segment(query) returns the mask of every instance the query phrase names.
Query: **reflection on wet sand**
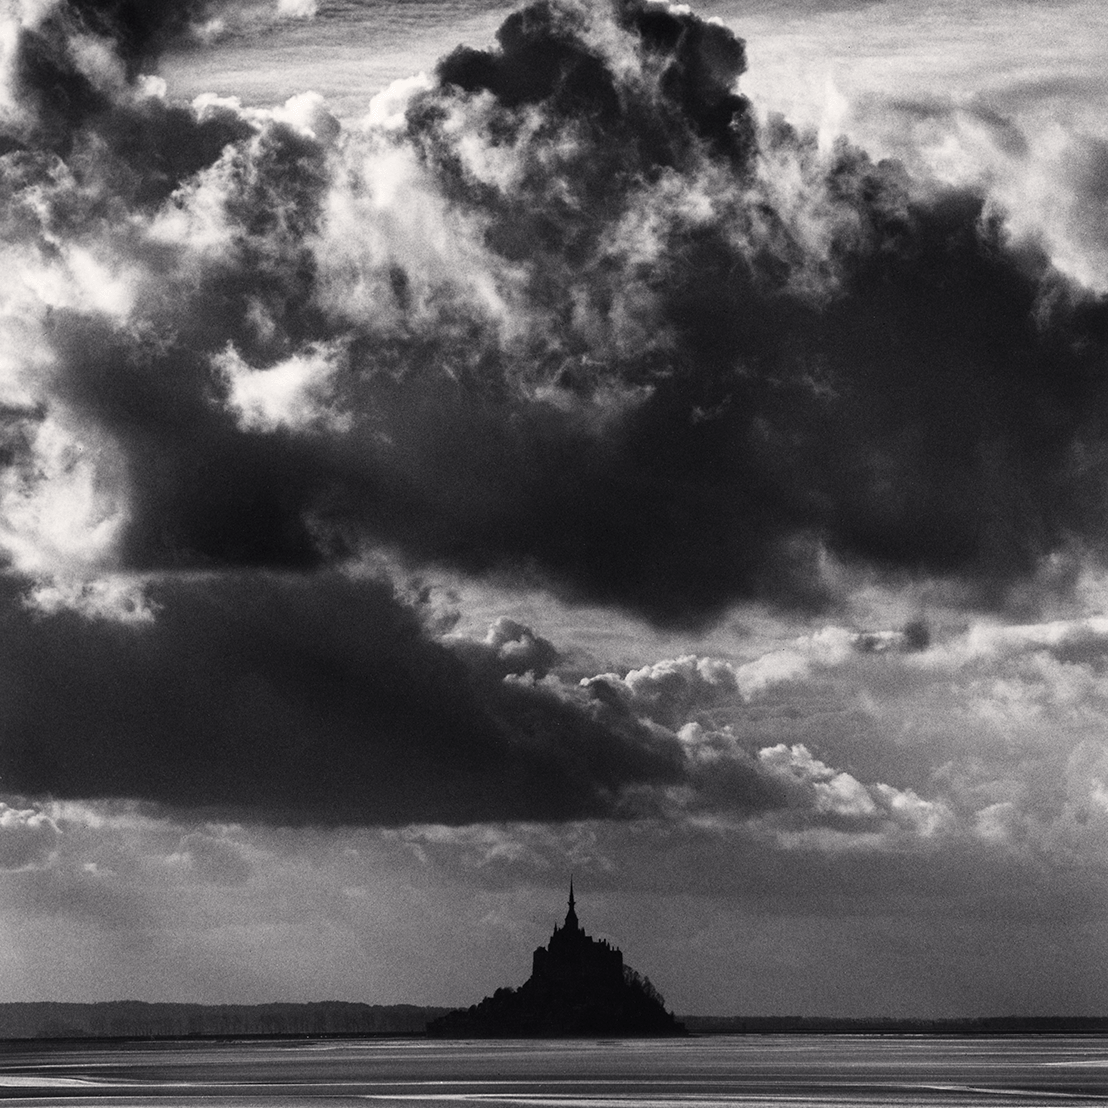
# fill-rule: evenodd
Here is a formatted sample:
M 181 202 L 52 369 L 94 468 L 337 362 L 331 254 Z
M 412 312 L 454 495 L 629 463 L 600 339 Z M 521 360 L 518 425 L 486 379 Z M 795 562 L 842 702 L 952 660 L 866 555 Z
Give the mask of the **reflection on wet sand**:
M 1108 1104 L 1108 1036 L 1005 1036 L 970 1038 L 894 1035 L 793 1035 L 706 1036 L 684 1040 L 436 1041 L 405 1039 L 321 1041 L 8 1043 L 0 1056 L 0 1098 L 10 1104 L 79 1106 L 190 1105 L 281 1108 L 318 1103 L 391 1106 L 485 1104 L 534 1108 L 707 1108 L 731 1104 L 755 1108 L 903 1105 L 921 1108 L 1080 1106 Z

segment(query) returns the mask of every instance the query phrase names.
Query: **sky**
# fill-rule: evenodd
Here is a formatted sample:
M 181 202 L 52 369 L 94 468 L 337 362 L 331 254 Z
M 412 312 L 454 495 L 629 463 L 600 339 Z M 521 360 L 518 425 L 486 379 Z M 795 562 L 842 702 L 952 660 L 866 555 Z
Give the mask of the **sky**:
M 1108 13 L 1090 0 L 1013 3 L 773 0 L 680 7 L 653 0 L 512 5 L 334 0 L 5 0 L 0 18 L 0 1001 L 142 999 L 218 1003 L 325 1000 L 463 1005 L 528 976 L 531 954 L 562 916 L 571 873 L 585 930 L 615 943 L 679 1013 L 921 1016 L 1104 1014 L 1108 985 Z

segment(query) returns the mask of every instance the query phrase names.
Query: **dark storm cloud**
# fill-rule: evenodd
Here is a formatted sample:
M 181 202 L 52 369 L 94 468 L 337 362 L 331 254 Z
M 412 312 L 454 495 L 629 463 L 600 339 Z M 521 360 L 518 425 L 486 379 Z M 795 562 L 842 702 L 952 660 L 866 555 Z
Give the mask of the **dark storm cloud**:
M 237 575 L 167 584 L 155 590 L 157 620 L 140 630 L 66 614 L 46 618 L 15 605 L 10 587 L 0 629 L 0 664 L 5 675 L 0 773 L 8 790 L 60 798 L 128 797 L 289 823 L 395 825 L 415 821 L 460 823 L 484 820 L 573 818 L 630 814 L 626 789 L 681 780 L 684 772 L 679 751 L 632 721 L 603 721 L 561 696 L 476 669 L 427 637 L 417 615 L 382 584 L 327 576 L 314 579 Z
M 1103 435 L 1105 305 L 1069 288 L 1034 247 L 1012 248 L 981 194 L 909 182 L 894 164 L 877 164 L 843 143 L 829 159 L 781 121 L 756 136 L 746 104 L 726 91 L 742 68 L 742 49 L 723 28 L 651 5 L 627 4 L 618 12 L 643 71 L 623 83 L 572 33 L 573 15 L 538 4 L 505 24 L 497 54 L 461 50 L 439 65 L 441 85 L 408 112 L 416 140 L 458 201 L 491 217 L 488 244 L 531 274 L 531 293 L 563 327 L 561 388 L 584 391 L 610 380 L 650 384 L 650 397 L 613 424 L 599 449 L 574 448 L 554 466 L 526 465 L 512 475 L 514 487 L 532 477 L 530 535 L 555 530 L 559 538 L 542 546 L 503 527 L 485 555 L 537 560 L 571 586 L 667 620 L 696 619 L 736 596 L 763 595 L 806 604 L 818 600 L 811 555 L 820 541 L 842 556 L 891 569 L 968 578 L 988 602 L 1072 537 L 1097 535 L 1104 520 L 1098 464 L 1083 472 L 1079 460 Z M 574 312 L 584 295 L 603 314 L 617 280 L 641 286 L 659 342 L 613 353 L 600 371 L 574 370 Z M 516 149 L 523 180 L 500 192 L 463 167 L 457 152 L 457 112 L 483 89 L 496 99 L 484 120 L 486 141 Z M 653 231 L 663 242 L 647 273 L 623 265 L 603 232 L 652 203 Z M 677 174 L 714 192 L 712 219 L 689 218 L 679 202 L 657 203 L 646 186 Z M 773 173 L 799 172 L 806 196 L 775 198 Z M 539 137 L 518 137 L 530 103 L 542 103 Z M 825 224 L 822 255 L 803 240 L 804 219 Z M 528 61 L 547 41 L 555 46 L 541 68 Z M 725 185 L 707 175 L 723 161 L 731 172 Z M 767 169 L 755 180 L 749 167 L 761 158 Z
M 139 67 L 152 63 L 172 43 L 183 36 L 217 5 L 204 0 L 65 0 L 64 9 L 92 32 L 113 39 L 119 54 L 132 76 Z
M 131 480 L 123 562 L 131 567 L 316 566 L 374 544 L 471 573 L 524 570 L 566 595 L 619 606 L 665 624 L 700 624 L 742 597 L 813 607 L 829 599 L 819 569 L 822 551 L 887 572 L 945 576 L 968 585 L 975 602 L 1001 603 L 1009 586 L 1073 541 L 1099 548 L 1103 525 L 1105 305 L 1067 284 L 1032 245 L 1015 249 L 980 194 L 915 181 L 842 142 L 829 154 L 778 119 L 759 129 L 735 82 L 745 67 L 743 44 L 726 29 L 681 10 L 626 0 L 608 17 L 571 5 L 537 3 L 509 18 L 491 51 L 460 48 L 439 63 L 436 86 L 410 101 L 405 128 L 366 153 L 318 112 L 312 127 L 215 104 L 185 111 L 106 87 L 62 98 L 92 106 L 50 124 L 75 139 L 74 165 L 115 165 L 75 212 L 72 189 L 44 188 L 35 210 L 54 236 L 79 240 L 127 203 L 161 204 L 159 218 L 208 206 L 222 222 L 221 246 L 197 261 L 189 241 L 113 241 L 113 249 L 148 273 L 128 327 L 81 310 L 53 314 L 49 336 L 61 364 L 54 395 L 121 445 Z M 368 189 L 358 183 L 388 151 L 414 156 L 452 234 L 477 234 L 472 272 L 431 273 L 421 249 L 376 247 L 355 263 L 335 262 L 334 189 Z M 327 428 L 249 424 L 215 363 L 230 350 L 249 374 L 331 343 L 329 388 L 341 420 Z M 65 28 L 36 30 L 49 58 L 73 56 L 71 23 L 116 36 L 128 67 L 181 30 L 181 16 L 125 6 L 59 9 Z M 474 298 L 477 280 L 501 296 L 510 327 Z M 386 234 L 379 202 L 350 235 Z M 57 85 L 26 77 L 25 90 Z
M 780 802 L 760 768 L 721 731 L 675 736 L 680 713 L 638 717 L 604 680 L 585 690 L 558 683 L 558 649 L 523 626 L 501 621 L 483 642 L 441 644 L 387 588 L 338 577 L 333 567 L 382 546 L 414 566 L 441 564 L 469 574 L 515 573 L 570 597 L 620 607 L 666 625 L 705 623 L 742 597 L 811 608 L 828 601 L 823 554 L 887 573 L 948 577 L 991 604 L 1070 543 L 1102 551 L 1108 447 L 1103 419 L 1108 307 L 1065 281 L 1033 245 L 1015 246 L 981 194 L 920 181 L 841 142 L 828 152 L 778 119 L 761 126 L 734 84 L 746 65 L 741 40 L 681 9 L 627 0 L 608 12 L 540 2 L 509 18 L 491 51 L 455 50 L 390 130 L 344 131 L 310 95 L 268 113 L 214 100 L 173 107 L 138 75 L 200 9 L 65 4 L 17 33 L 13 90 L 23 108 L 2 157 L 4 246 L 34 278 L 16 286 L 11 336 L 29 366 L 4 417 L 3 520 L 13 565 L 0 634 L 4 786 L 31 795 L 130 797 L 300 822 L 393 823 L 622 815 L 669 785 L 709 792 L 714 779 L 744 812 Z M 150 627 L 88 621 L 93 605 L 37 616 L 15 602 L 28 577 L 41 577 L 38 602 L 104 570 L 154 572 Z M 925 650 L 928 632 L 859 639 L 859 649 Z M 1088 149 L 1085 194 L 1094 205 L 1101 151 Z
M 577 450 L 575 483 L 589 490 L 574 512 L 556 492 L 567 470 L 538 475 L 534 504 L 547 506 L 575 553 L 565 556 L 555 545 L 533 556 L 607 600 L 623 599 L 662 620 L 695 617 L 736 596 L 760 595 L 811 603 L 817 590 L 808 542 L 822 541 L 843 557 L 897 570 L 968 578 L 993 598 L 1071 536 L 1096 535 L 1103 521 L 1103 501 L 1078 458 L 1102 437 L 1105 307 L 1069 290 L 1034 249 L 1014 252 L 973 192 L 935 189 L 921 199 L 891 165 L 873 165 L 863 154 L 842 146 L 818 186 L 835 219 L 825 257 L 816 261 L 817 297 L 795 279 L 811 261 L 784 218 L 728 202 L 716 223 L 687 226 L 678 211 L 665 211 L 665 246 L 649 279 L 657 330 L 670 341 L 613 372 L 652 384 L 651 395 L 615 426 L 602 459 Z M 811 172 L 819 161 L 813 144 L 780 125 L 763 135 L 763 156 L 795 159 Z M 536 260 L 533 276 L 542 296 L 563 252 L 557 239 L 554 262 L 544 256 L 542 236 L 520 233 Z M 566 182 L 557 178 L 548 190 L 549 206 L 533 203 L 519 220 L 506 208 L 497 215 L 517 226 L 548 216 Z M 596 210 L 586 193 L 558 231 Z M 640 159 L 623 180 L 663 170 Z M 594 147 L 628 151 L 608 132 Z M 631 189 L 604 198 L 633 205 Z M 595 255 L 580 263 L 589 275 L 603 260 Z M 757 241 L 755 214 L 768 224 Z M 624 557 L 613 537 L 628 535 Z
M 711 140 L 719 149 L 745 161 L 752 151 L 753 128 L 748 101 L 733 90 L 736 81 L 746 67 L 744 43 L 724 27 L 664 6 L 632 2 L 615 6 L 617 23 L 636 37 L 646 65 L 653 68 L 658 94 L 652 119 L 644 94 L 630 99 L 618 76 L 584 37 L 587 21 L 582 11 L 544 2 L 529 6 L 510 16 L 497 33 L 497 51 L 481 51 L 462 46 L 440 62 L 436 72 L 442 86 L 470 93 L 489 91 L 503 107 L 513 111 L 530 104 L 542 104 L 553 126 L 584 117 L 587 127 L 619 135 L 623 147 L 639 148 L 644 156 L 657 163 L 676 161 L 690 146 L 692 133 Z M 631 174 L 639 167 L 633 162 L 624 171 Z
M 26 21 L 15 30 L 11 61 L 11 92 L 18 108 L 0 129 L 0 147 L 65 157 L 81 179 L 107 179 L 116 202 L 147 203 L 163 201 L 184 179 L 215 160 L 227 143 L 244 138 L 249 129 L 241 121 L 225 115 L 200 121 L 187 109 L 171 107 L 156 97 L 139 98 L 135 81 L 144 66 L 153 64 L 163 48 L 183 36 L 208 6 L 200 2 L 159 3 L 149 0 L 67 0 L 47 10 L 40 22 Z M 54 165 L 48 158 L 39 164 L 42 176 L 47 179 Z

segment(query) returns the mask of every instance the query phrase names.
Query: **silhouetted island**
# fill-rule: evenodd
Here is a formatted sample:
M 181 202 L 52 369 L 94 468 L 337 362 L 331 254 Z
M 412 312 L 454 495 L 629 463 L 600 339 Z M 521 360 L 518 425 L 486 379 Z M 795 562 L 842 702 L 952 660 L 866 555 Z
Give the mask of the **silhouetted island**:
M 604 941 L 591 938 L 578 923 L 571 879 L 567 914 L 563 925 L 555 928 L 548 945 L 534 950 L 532 975 L 519 989 L 502 988 L 472 1007 L 453 1011 L 427 1024 L 427 1034 L 440 1037 L 488 1038 L 616 1035 L 655 1036 L 687 1034 L 686 1029 L 665 1007 L 662 996 L 647 979 L 625 964 L 621 951 Z

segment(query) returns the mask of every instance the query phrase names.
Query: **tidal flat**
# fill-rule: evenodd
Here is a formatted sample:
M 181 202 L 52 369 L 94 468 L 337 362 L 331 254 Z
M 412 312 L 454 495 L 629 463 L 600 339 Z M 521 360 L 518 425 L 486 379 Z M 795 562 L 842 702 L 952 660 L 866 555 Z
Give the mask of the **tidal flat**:
M 990 1036 L 788 1034 L 703 1036 L 680 1039 L 433 1041 L 416 1038 L 337 1040 L 193 1041 L 10 1041 L 0 1045 L 0 1099 L 9 1105 L 59 1106 L 232 1108 L 372 1104 L 387 1108 L 481 1104 L 524 1108 L 705 1108 L 734 1105 L 756 1108 L 903 1105 L 921 1108 L 1076 1106 L 1108 1104 L 1108 1035 L 1030 1035 Z

